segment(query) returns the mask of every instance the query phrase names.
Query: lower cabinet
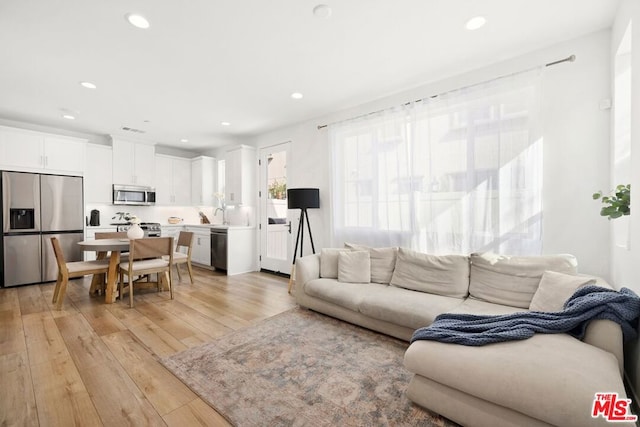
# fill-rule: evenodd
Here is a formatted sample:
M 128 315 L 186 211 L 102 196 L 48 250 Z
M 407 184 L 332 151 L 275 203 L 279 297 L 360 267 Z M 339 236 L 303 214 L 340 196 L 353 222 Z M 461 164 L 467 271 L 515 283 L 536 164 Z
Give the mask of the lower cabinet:
M 211 237 L 209 228 L 204 229 L 200 228 L 193 228 L 187 227 L 187 231 L 194 232 L 194 237 L 192 249 L 192 262 L 207 267 L 211 267 Z
M 184 226 L 180 225 L 162 225 L 161 228 L 161 236 L 164 237 L 173 237 L 174 239 L 174 247 L 177 242 L 179 235 L 180 231 L 184 230 Z

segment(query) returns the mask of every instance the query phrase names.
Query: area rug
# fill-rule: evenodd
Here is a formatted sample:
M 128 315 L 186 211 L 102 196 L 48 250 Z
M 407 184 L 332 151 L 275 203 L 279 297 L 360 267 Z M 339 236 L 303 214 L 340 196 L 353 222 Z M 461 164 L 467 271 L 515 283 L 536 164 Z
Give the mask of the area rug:
M 402 362 L 407 343 L 307 310 L 295 308 L 257 324 L 221 337 L 214 342 L 199 346 L 162 359 L 163 364 L 210 405 L 236 426 L 385 426 L 455 426 L 451 422 L 412 404 L 404 395 L 411 375 L 403 366 Z

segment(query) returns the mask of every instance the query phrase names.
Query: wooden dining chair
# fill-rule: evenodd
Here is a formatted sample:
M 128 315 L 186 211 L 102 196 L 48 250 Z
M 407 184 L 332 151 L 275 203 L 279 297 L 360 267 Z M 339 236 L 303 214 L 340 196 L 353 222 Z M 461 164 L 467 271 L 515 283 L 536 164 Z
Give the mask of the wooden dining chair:
M 191 284 L 193 284 L 193 274 L 191 262 L 192 247 L 193 243 L 194 233 L 192 232 L 180 231 L 176 245 L 176 249 L 173 254 L 173 258 L 172 265 L 175 265 L 179 280 L 181 281 L 181 277 L 179 265 L 182 264 L 186 264 L 190 278 Z M 165 256 L 164 259 L 168 259 L 168 256 Z
M 173 294 L 171 268 L 173 260 L 173 237 L 153 237 L 149 238 L 132 239 L 130 244 L 128 261 L 120 263 L 119 268 L 119 283 L 120 297 L 122 300 L 125 292 L 124 283 L 124 276 L 126 275 L 128 279 L 128 283 L 127 290 L 129 294 L 130 305 L 133 309 L 133 296 L 134 280 L 135 276 L 142 276 L 156 273 L 158 276 L 157 287 L 160 291 L 160 286 L 163 282 L 168 284 L 171 299 L 173 299 Z M 168 259 L 163 259 L 164 256 L 168 256 Z
M 56 309 L 60 311 L 69 279 L 74 278 L 82 277 L 87 275 L 107 273 L 109 264 L 108 260 L 83 261 L 71 262 L 66 262 L 64 256 L 60 243 L 56 237 L 52 237 L 51 240 L 58 268 L 58 273 L 52 301 Z

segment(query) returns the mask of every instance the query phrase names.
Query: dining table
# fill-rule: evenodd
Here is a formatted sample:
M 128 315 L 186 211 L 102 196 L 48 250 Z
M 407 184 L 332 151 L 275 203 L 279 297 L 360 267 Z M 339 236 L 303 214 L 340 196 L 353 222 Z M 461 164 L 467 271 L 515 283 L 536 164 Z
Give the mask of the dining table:
M 125 252 L 129 250 L 130 242 L 128 238 L 117 238 L 113 239 L 104 239 L 86 240 L 77 243 L 83 251 L 95 251 L 97 254 L 96 259 L 105 259 L 110 251 L 108 272 L 106 279 L 105 303 L 110 304 L 115 302 L 117 292 L 116 281 L 121 252 Z M 94 275 L 90 290 L 90 294 L 95 294 L 100 289 L 104 279 L 102 275 Z

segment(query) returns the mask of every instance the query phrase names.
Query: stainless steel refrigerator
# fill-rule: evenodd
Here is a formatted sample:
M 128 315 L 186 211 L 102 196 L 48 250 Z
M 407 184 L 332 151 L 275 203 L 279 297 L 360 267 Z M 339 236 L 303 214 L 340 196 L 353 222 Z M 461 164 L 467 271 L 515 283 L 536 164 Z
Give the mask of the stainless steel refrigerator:
M 1 269 L 2 286 L 6 287 L 57 280 L 57 266 L 50 239 L 55 236 L 59 239 L 66 261 L 82 261 L 82 251 L 77 243 L 83 239 L 84 216 L 83 201 L 83 178 L 77 177 L 4 171 L 1 176 L 2 184 L 2 222 Z

